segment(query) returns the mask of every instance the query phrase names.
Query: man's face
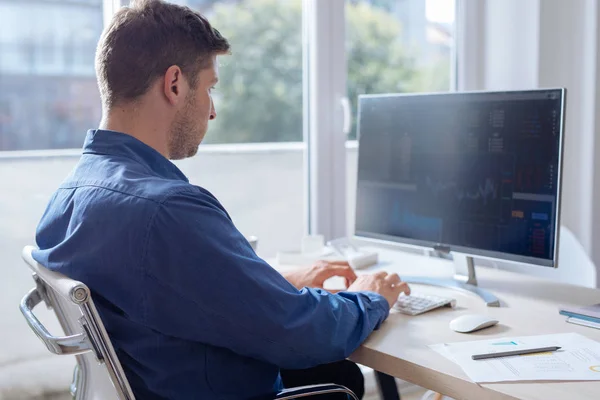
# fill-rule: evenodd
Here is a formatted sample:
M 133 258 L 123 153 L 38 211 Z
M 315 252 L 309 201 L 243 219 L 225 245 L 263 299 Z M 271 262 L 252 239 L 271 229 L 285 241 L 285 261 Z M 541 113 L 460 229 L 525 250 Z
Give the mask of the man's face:
M 212 99 L 211 92 L 218 80 L 218 71 L 217 67 L 216 56 L 211 59 L 209 66 L 199 72 L 196 88 L 190 87 L 185 103 L 177 112 L 169 134 L 169 158 L 173 160 L 181 159 L 194 156 L 208 129 L 208 121 L 216 118 L 216 113 Z

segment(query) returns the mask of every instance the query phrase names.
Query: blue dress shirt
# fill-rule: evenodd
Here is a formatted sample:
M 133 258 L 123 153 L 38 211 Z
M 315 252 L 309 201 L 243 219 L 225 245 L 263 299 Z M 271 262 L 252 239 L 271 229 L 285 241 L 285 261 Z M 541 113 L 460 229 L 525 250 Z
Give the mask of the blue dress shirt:
M 389 309 L 384 297 L 372 292 L 332 294 L 323 290 L 306 288 L 298 290 L 254 252 L 217 199 L 205 189 L 191 184 L 177 167 L 155 150 L 129 135 L 113 131 L 93 130 L 88 132 L 80 161 L 54 194 L 38 226 L 36 260 L 52 269 L 87 284 L 135 395 L 141 399 L 239 399 L 268 398 L 282 387 L 278 368 L 298 369 L 341 360 L 353 352 L 388 315 Z

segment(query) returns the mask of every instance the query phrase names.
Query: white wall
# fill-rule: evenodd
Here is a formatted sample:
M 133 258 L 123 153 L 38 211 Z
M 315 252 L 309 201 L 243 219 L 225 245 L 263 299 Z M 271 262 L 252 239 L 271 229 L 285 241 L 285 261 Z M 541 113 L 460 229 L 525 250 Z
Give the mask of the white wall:
M 484 17 L 486 24 L 486 31 L 484 51 L 484 69 L 485 89 L 495 90 L 514 89 L 525 89 L 537 87 L 537 75 L 538 59 L 533 55 L 537 55 L 539 17 L 536 10 L 539 5 L 539 0 L 491 0 L 486 2 Z M 506 60 L 514 60 L 517 62 L 506 62 Z
M 459 56 L 463 62 L 459 64 L 459 90 L 503 90 L 560 87 L 567 87 L 567 103 L 563 173 L 562 208 L 562 223 L 573 231 L 597 266 L 600 266 L 600 249 L 596 249 L 600 239 L 600 203 L 593 201 L 600 192 L 600 160 L 596 162 L 596 154 L 600 155 L 600 141 L 594 140 L 599 127 L 596 117 L 600 102 L 598 96 L 598 43 L 599 7 L 596 0 L 463 0 L 459 7 L 459 21 L 462 17 L 462 30 L 459 34 Z

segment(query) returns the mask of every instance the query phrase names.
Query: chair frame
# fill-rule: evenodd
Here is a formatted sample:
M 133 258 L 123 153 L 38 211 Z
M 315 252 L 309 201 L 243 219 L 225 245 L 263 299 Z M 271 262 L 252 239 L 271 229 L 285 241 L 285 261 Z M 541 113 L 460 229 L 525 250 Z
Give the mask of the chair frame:
M 73 355 L 78 356 L 71 391 L 76 399 L 83 398 L 88 380 L 88 363 L 80 356 L 89 352 L 93 353 L 97 362 L 104 365 L 117 394 L 118 400 L 134 400 L 135 398 L 94 304 L 89 288 L 83 283 L 70 279 L 59 273 L 49 270 L 34 260 L 31 254 L 35 247 L 28 246 L 23 249 L 22 257 L 33 272 L 33 278 L 36 285 L 21 301 L 20 308 L 27 322 L 32 330 L 44 344 L 50 352 L 59 355 Z M 62 337 L 56 337 L 50 334 L 33 313 L 33 308 L 44 300 L 48 308 L 53 309 L 64 331 L 73 334 Z M 64 305 L 65 301 L 78 307 L 81 314 L 78 327 L 72 320 L 70 324 Z

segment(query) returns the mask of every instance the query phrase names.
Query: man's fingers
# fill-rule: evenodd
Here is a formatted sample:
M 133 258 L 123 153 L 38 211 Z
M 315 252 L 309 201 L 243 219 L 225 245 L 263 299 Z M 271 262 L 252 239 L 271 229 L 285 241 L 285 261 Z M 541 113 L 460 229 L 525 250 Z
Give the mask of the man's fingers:
M 387 272 L 383 271 L 380 271 L 375 273 L 372 275 L 375 277 L 381 278 L 385 278 L 388 275 Z
M 385 278 L 386 282 L 387 282 L 407 295 L 410 295 L 410 289 L 409 285 L 405 282 L 402 282 L 400 277 L 395 273 L 389 275 Z
M 394 286 L 397 288 L 401 288 L 400 289 L 401 294 L 402 292 L 406 295 L 410 295 L 411 291 L 410 287 L 409 286 L 406 282 L 401 282 Z
M 333 266 L 340 266 L 348 268 L 352 271 L 352 274 L 342 275 L 345 279 L 346 283 L 346 287 L 348 287 L 352 284 L 353 284 L 357 277 L 352 268 L 347 261 L 339 260 L 335 261 L 330 261 L 329 264 Z
M 327 261 L 328 264 L 332 265 L 336 265 L 349 266 L 349 263 L 347 261 L 341 260 L 335 260 L 333 261 Z
M 398 274 L 394 273 L 385 277 L 385 280 L 389 283 L 393 285 L 395 285 L 401 282 L 401 280 Z
M 347 265 L 329 264 L 322 269 L 319 274 L 321 278 L 327 279 L 331 277 L 338 276 L 345 278 L 350 285 L 355 281 L 357 277 L 354 271 L 351 267 Z

